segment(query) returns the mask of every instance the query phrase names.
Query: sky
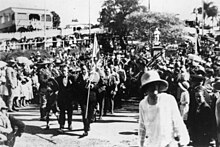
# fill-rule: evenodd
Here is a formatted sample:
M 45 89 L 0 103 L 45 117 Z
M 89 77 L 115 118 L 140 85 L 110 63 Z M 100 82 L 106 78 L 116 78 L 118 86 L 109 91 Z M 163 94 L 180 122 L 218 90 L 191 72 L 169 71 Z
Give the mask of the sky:
M 2 10 L 9 7 L 13 7 L 34 8 L 38 8 L 47 9 L 51 11 L 55 11 L 61 18 L 61 27 L 65 27 L 64 26 L 71 23 L 71 20 L 77 18 L 80 22 L 85 23 L 89 23 L 89 17 L 92 24 L 97 23 L 97 19 L 99 18 L 99 12 L 101 11 L 101 7 L 104 1 L 105 0 L 0 0 L 0 10 Z M 151 11 L 164 12 L 174 13 L 178 15 L 180 18 L 185 19 L 192 19 L 193 15 L 192 14 L 193 8 L 202 6 L 202 0 L 150 0 L 151 10 Z M 214 4 L 218 6 L 218 7 L 220 11 L 220 0 L 210 0 L 215 3 Z M 141 4 L 147 6 L 148 6 L 148 0 L 140 0 Z M 90 3 L 90 7 L 89 6 Z

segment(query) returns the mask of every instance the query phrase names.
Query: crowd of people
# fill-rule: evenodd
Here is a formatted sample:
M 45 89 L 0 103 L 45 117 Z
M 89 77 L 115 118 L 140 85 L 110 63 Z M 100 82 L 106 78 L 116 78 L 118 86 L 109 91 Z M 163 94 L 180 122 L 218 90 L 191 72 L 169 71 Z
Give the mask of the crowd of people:
M 144 50 L 136 51 L 132 49 L 125 53 L 118 52 L 111 54 L 102 54 L 97 58 L 92 58 L 90 53 L 77 54 L 64 50 L 60 52 L 52 52 L 51 58 L 44 57 L 38 52 L 29 58 L 34 63 L 27 66 L 25 62 L 21 63 L 14 59 L 9 60 L 4 66 L 0 66 L 1 70 L 0 77 L 0 96 L 7 106 L 8 112 L 12 112 L 19 111 L 19 107 L 24 107 L 31 103 L 35 103 L 39 104 L 40 114 L 40 120 L 46 121 L 48 130 L 50 128 L 49 123 L 49 117 L 52 111 L 57 116 L 59 127 L 58 131 L 63 134 L 66 119 L 67 121 L 69 130 L 72 130 L 72 117 L 74 109 L 81 109 L 82 119 L 84 127 L 84 136 L 87 136 L 90 129 L 90 124 L 97 119 L 102 119 L 107 115 L 114 114 L 114 109 L 122 107 L 122 100 L 136 96 L 141 100 L 150 95 L 156 89 L 159 93 L 165 91 L 170 95 L 162 95 L 159 97 L 169 97 L 170 101 L 171 107 L 175 107 L 175 116 L 179 118 L 178 113 L 180 113 L 181 118 L 189 134 L 190 142 L 193 146 L 198 146 L 205 145 L 209 146 L 217 144 L 220 140 L 218 135 L 219 117 L 220 112 L 218 112 L 220 83 L 220 75 L 219 71 L 220 67 L 220 61 L 213 51 L 200 57 L 201 60 L 191 58 L 187 52 L 179 52 L 174 55 L 168 56 L 163 52 L 151 58 L 148 51 Z M 152 85 L 146 87 L 143 76 L 151 70 L 156 70 L 162 80 L 166 81 L 163 90 L 161 90 L 160 84 L 156 84 L 158 88 Z M 149 117 L 158 121 L 159 117 L 154 117 L 157 112 L 151 105 L 155 105 L 153 98 L 149 105 L 143 106 L 153 110 Z M 143 139 L 146 134 L 142 132 L 148 127 L 142 124 L 141 131 L 142 137 L 141 141 L 143 146 Z M 145 110 L 140 110 L 144 114 L 145 116 Z M 175 120 L 178 126 L 179 120 Z M 139 120 L 144 122 L 140 116 Z M 67 119 L 65 116 L 67 111 Z M 151 135 L 159 135 L 154 133 Z M 155 140 L 150 140 L 154 143 Z M 149 93 L 149 87 L 151 88 Z

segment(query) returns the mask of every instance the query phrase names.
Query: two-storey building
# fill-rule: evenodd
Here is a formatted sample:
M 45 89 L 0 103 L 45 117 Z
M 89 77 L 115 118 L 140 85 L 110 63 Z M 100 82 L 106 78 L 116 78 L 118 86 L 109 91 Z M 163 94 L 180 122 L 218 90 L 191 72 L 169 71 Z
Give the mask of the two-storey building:
M 30 29 L 30 28 L 38 30 L 49 29 L 47 28 L 52 28 L 53 24 L 52 15 L 49 11 L 44 9 L 26 8 L 25 8 L 10 7 L 1 11 L 0 12 L 0 32 L 9 32 L 24 31 Z

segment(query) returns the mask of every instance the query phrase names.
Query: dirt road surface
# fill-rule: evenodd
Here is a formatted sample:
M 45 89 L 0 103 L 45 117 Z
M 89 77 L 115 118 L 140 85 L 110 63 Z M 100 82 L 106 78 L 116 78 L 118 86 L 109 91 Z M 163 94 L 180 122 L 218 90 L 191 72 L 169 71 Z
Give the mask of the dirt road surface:
M 25 133 L 20 137 L 16 137 L 15 147 L 138 147 L 138 137 L 137 133 L 138 129 L 138 101 L 125 101 L 121 109 L 116 109 L 115 114 L 109 114 L 103 117 L 103 120 L 98 120 L 91 124 L 91 129 L 88 136 L 82 138 L 83 131 L 83 127 L 82 118 L 79 110 L 74 110 L 72 126 L 74 130 L 70 131 L 66 129 L 64 134 L 58 134 L 57 130 L 59 126 L 55 116 L 51 116 L 50 126 L 50 130 L 45 130 L 46 126 L 46 121 L 39 121 L 39 107 L 36 105 L 30 105 L 26 107 L 20 109 L 20 111 L 11 113 L 17 118 L 23 121 L 26 125 Z M 65 127 L 67 127 L 67 123 L 66 121 Z

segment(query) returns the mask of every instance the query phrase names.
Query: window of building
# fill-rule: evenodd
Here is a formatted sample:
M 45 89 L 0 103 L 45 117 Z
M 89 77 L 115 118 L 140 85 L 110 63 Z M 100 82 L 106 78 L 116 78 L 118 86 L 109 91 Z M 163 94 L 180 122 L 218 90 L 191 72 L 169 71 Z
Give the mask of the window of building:
M 48 22 L 52 21 L 52 19 L 50 15 L 46 15 L 46 21 Z M 44 21 L 45 17 L 44 13 L 41 17 L 41 21 Z
M 5 23 L 5 17 L 3 16 L 1 16 L 1 22 L 2 24 Z
M 8 14 L 7 16 L 7 20 L 9 23 L 11 16 L 11 14 Z
M 51 16 L 50 15 L 46 15 L 46 21 L 52 21 Z
M 44 21 L 45 19 L 44 13 L 42 16 L 41 14 L 41 21 Z
M 29 16 L 29 20 L 35 20 L 40 21 L 40 16 L 37 14 L 30 14 Z

